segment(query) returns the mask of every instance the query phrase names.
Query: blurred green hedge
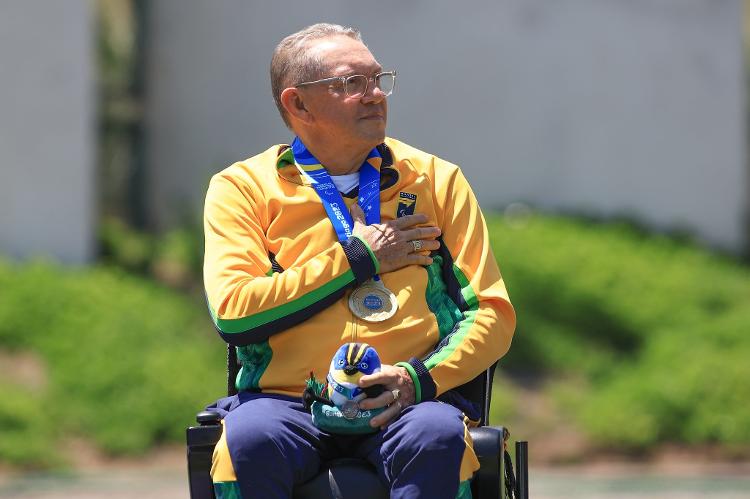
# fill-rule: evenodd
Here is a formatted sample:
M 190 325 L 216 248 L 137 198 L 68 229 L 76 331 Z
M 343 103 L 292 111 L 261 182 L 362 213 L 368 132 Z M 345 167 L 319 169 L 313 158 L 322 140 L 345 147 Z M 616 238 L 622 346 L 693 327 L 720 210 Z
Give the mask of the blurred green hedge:
M 493 246 L 518 316 L 518 328 L 511 350 L 502 363 L 504 369 L 517 372 L 542 372 L 548 380 L 558 380 L 557 393 L 581 428 L 596 444 L 623 449 L 640 450 L 660 442 L 719 443 L 728 448 L 747 448 L 750 439 L 750 268 L 684 241 L 644 232 L 626 223 L 605 223 L 527 214 L 521 217 L 490 216 L 488 220 Z
M 24 466 L 46 466 L 62 464 L 65 457 L 56 452 L 70 438 L 90 439 L 106 452 L 116 454 L 140 452 L 159 442 L 182 441 L 185 429 L 201 406 L 222 395 L 225 389 L 223 344 L 215 333 L 203 308 L 194 300 L 142 278 L 130 276 L 121 270 L 99 266 L 88 268 L 67 268 L 44 262 L 14 264 L 0 260 L 0 352 L 11 365 L 14 358 L 37 359 L 36 376 L 43 378 L 43 383 L 27 383 L 21 378 L 0 381 L 0 460 Z
M 746 453 L 750 435 L 750 268 L 677 239 L 645 233 L 627 224 L 595 222 L 529 214 L 519 217 L 487 216 L 492 243 L 518 316 L 518 329 L 509 354 L 502 360 L 499 372 L 540 378 L 563 410 L 593 442 L 612 449 L 643 450 L 661 442 L 714 443 Z M 201 297 L 184 292 L 201 287 L 198 279 L 200 235 L 198 230 L 179 230 L 164 238 L 146 237 L 114 222 L 105 224 L 102 237 L 106 264 L 74 269 L 43 262 L 16 264 L 0 259 L 0 461 L 33 468 L 64 465 L 65 455 L 59 452 L 69 439 L 86 438 L 110 454 L 139 453 L 161 442 L 180 442 L 197 409 L 224 393 L 224 347 L 211 326 Z M 513 396 L 514 387 L 507 377 L 498 381 L 493 402 L 496 423 L 510 412 L 524 413 Z M 25 380 L 11 371 L 29 369 L 28 363 L 42 382 Z

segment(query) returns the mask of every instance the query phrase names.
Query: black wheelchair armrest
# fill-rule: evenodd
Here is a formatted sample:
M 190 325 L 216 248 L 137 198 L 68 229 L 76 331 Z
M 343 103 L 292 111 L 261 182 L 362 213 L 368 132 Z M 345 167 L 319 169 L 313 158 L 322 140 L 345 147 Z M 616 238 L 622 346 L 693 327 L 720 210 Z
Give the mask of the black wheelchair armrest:
M 189 427 L 186 431 L 188 472 L 190 491 L 190 498 L 195 499 L 213 499 L 213 485 L 208 471 L 211 469 L 213 450 L 221 435 L 222 431 L 221 418 L 218 413 L 211 411 L 203 411 L 197 414 L 196 419 L 200 426 Z
M 200 426 L 213 425 L 218 425 L 221 421 L 221 417 L 219 413 L 214 411 L 207 410 L 199 412 L 196 416 L 196 420 Z
M 505 463 L 504 444 L 507 432 L 503 427 L 484 426 L 470 429 L 474 450 L 480 464 L 480 468 L 475 474 L 472 485 L 476 497 L 499 498 L 503 497 L 502 492 L 502 480 Z

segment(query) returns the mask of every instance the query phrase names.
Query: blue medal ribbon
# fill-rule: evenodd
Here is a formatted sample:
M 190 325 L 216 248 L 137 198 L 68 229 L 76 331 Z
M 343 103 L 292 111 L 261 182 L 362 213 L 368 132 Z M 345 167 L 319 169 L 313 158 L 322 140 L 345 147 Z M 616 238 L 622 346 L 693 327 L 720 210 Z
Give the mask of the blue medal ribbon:
M 328 172 L 307 148 L 299 138 L 295 137 L 291 147 L 298 170 L 308 180 L 318 195 L 324 207 L 340 241 L 346 241 L 352 234 L 354 223 L 341 195 L 332 180 Z M 367 225 L 380 222 L 380 166 L 383 159 L 377 149 L 373 148 L 368 155 L 359 170 L 359 194 L 358 203 L 364 212 Z

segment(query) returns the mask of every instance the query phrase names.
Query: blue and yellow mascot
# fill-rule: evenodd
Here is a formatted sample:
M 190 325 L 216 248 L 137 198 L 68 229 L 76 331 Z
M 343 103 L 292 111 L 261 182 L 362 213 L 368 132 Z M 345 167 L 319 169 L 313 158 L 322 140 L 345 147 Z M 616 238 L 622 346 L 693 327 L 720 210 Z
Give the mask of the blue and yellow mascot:
M 362 389 L 357 384 L 363 375 L 380 372 L 381 362 L 375 348 L 365 343 L 346 343 L 338 349 L 332 359 L 325 383 L 318 382 L 312 372 L 303 395 L 303 400 L 312 413 L 313 423 L 321 429 L 330 433 L 349 434 L 359 434 L 377 431 L 369 425 L 370 419 L 385 409 L 360 410 L 358 402 L 367 397 L 374 397 L 382 393 L 383 387 L 379 385 Z

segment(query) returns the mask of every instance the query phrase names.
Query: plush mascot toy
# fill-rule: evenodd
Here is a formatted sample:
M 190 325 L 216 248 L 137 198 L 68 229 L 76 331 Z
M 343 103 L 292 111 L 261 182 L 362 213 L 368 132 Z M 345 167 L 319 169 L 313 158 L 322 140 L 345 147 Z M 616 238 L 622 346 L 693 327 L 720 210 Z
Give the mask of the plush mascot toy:
M 356 434 L 376 431 L 369 424 L 370 419 L 385 409 L 381 408 L 370 410 L 360 410 L 358 402 L 367 397 L 374 397 L 382 393 L 383 387 L 379 385 L 363 389 L 358 386 L 358 381 L 364 375 L 380 372 L 381 362 L 375 349 L 365 343 L 348 343 L 341 346 L 334 355 L 324 384 L 317 381 L 312 372 L 303 396 L 304 403 L 311 411 L 314 424 L 320 428 L 331 433 Z

